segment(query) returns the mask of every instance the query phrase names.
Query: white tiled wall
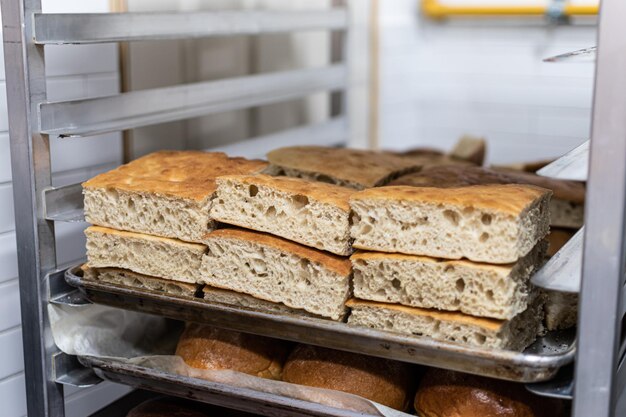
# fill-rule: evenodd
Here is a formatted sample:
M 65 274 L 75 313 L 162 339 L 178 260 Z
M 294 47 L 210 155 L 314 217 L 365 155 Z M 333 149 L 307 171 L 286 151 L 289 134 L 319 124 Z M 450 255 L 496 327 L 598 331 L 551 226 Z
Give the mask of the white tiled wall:
M 0 363 L 0 401 L 3 417 L 18 417 L 26 414 L 25 384 L 24 380 L 18 281 L 10 164 L 4 64 L 0 53 L 0 266 L 0 356 L 4 358 Z M 54 101 L 90 97 L 117 93 L 119 85 L 117 63 L 117 51 L 114 44 L 88 46 L 58 46 L 46 47 L 48 99 Z M 81 181 L 121 163 L 121 142 L 119 133 L 84 139 L 62 139 L 51 136 L 50 143 L 54 185 L 62 185 Z M 82 417 L 90 414 L 125 392 L 129 388 L 108 384 L 102 384 L 95 389 L 87 390 L 67 389 L 66 411 L 68 416 Z M 75 262 L 84 256 L 84 243 L 83 230 L 86 224 L 75 223 L 57 225 L 57 256 L 59 264 Z M 109 0 L 94 0 L 87 2 L 79 0 L 43 0 L 43 12 L 103 12 L 108 10 Z
M 469 19 L 434 22 L 420 17 L 419 0 L 380 1 L 380 119 L 379 146 L 400 149 L 422 145 L 449 148 L 463 133 L 484 136 L 489 140 L 489 160 L 502 163 L 558 156 L 585 140 L 589 132 L 593 64 L 551 64 L 542 62 L 543 58 L 559 53 L 595 45 L 595 26 L 590 22 L 580 22 L 572 26 L 551 27 L 542 18 L 522 19 Z

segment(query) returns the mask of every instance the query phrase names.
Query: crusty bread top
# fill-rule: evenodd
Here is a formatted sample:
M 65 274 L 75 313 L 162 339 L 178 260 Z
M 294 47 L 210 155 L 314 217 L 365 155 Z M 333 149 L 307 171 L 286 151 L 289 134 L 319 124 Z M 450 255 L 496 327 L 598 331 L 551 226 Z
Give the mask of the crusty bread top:
M 145 234 L 118 230 L 100 226 L 91 226 L 84 230 L 86 235 L 93 233 L 98 233 L 117 236 L 123 238 L 127 238 L 166 243 L 170 245 L 181 246 L 188 250 L 199 252 L 203 252 L 206 251 L 206 245 L 197 243 L 191 243 L 172 238 L 168 238 Z
M 310 173 L 315 173 L 328 176 L 367 187 L 377 186 L 382 181 L 386 180 L 391 174 L 420 167 L 411 159 L 383 152 L 340 148 L 334 148 L 314 146 L 296 146 L 276 149 L 268 153 L 267 157 L 271 164 Z
M 340 275 L 345 276 L 350 274 L 352 265 L 349 258 L 339 256 L 305 246 L 270 234 L 243 229 L 229 228 L 216 230 L 205 235 L 204 240 L 206 242 L 219 239 L 228 239 L 254 243 L 274 248 L 281 251 L 295 255 L 321 265 L 326 268 L 331 270 Z
M 404 201 L 426 203 L 435 205 L 442 204 L 451 205 L 463 208 L 470 207 L 497 212 L 503 212 L 517 216 L 534 202 L 552 193 L 548 190 L 529 185 L 476 185 L 457 188 L 445 188 L 398 186 L 388 186 L 368 189 L 356 193 L 351 197 L 351 201 L 361 200 Z
M 195 151 L 160 151 L 148 155 L 121 166 L 111 171 L 99 175 L 82 184 L 84 189 L 102 188 L 134 192 L 156 194 L 202 201 L 210 197 L 214 192 L 216 188 L 215 178 L 222 175 L 231 174 L 247 174 L 259 172 L 267 166 L 267 162 L 256 160 L 249 160 L 242 158 L 229 158 L 226 154 L 222 153 Z
M 569 415 L 565 401 L 536 396 L 526 390 L 523 384 L 507 381 L 498 380 L 446 370 L 434 368 L 430 368 L 423 376 L 416 394 L 414 404 L 416 410 L 420 417 L 539 417 L 562 417 Z
M 440 310 L 414 307 L 410 307 L 398 304 L 383 303 L 352 298 L 346 302 L 346 306 L 350 308 L 356 308 L 361 307 L 392 310 L 414 316 L 429 317 L 433 319 L 438 320 L 458 323 L 462 325 L 470 325 L 480 327 L 490 331 L 499 331 L 506 322 L 502 320 L 493 319 L 473 316 L 457 312 L 452 312 Z
M 447 265 L 465 267 L 476 269 L 482 269 L 508 274 L 515 265 L 516 264 L 503 264 L 497 265 L 484 263 L 474 262 L 462 259 L 463 260 L 453 260 L 424 256 L 395 253 L 373 252 L 359 250 L 353 254 L 350 258 L 353 261 L 364 260 L 376 260 L 395 261 L 399 262 L 404 261 L 410 261 L 426 263 L 441 263 Z
M 336 185 L 296 178 L 286 177 L 275 177 L 262 174 L 257 175 L 228 175 L 217 178 L 218 185 L 222 181 L 230 180 L 243 183 L 249 185 L 259 185 L 268 187 L 284 192 L 301 195 L 323 203 L 331 204 L 347 212 L 350 212 L 349 200 L 350 196 L 356 192 L 356 190 Z
M 388 185 L 404 185 L 420 187 L 428 187 L 445 188 L 492 184 L 528 184 L 552 190 L 555 198 L 583 204 L 585 196 L 585 187 L 583 183 L 574 181 L 560 180 L 540 176 L 531 173 L 502 169 L 496 170 L 472 166 L 437 166 L 423 169 L 419 172 L 406 175 L 393 181 Z

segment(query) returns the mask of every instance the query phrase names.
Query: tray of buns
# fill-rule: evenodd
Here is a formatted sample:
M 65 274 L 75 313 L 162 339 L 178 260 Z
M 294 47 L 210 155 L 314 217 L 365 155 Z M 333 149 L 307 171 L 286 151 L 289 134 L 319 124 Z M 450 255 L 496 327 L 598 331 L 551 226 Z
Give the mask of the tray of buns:
M 246 306 L 242 301 L 236 305 L 208 300 L 193 295 L 203 292 L 198 287 L 186 293 L 176 288 L 173 292 L 166 292 L 146 286 L 142 288 L 101 282 L 84 278 L 81 265 L 67 270 L 65 276 L 68 283 L 77 288 L 92 302 L 166 317 L 184 321 L 192 321 L 249 333 L 391 359 L 443 368 L 496 378 L 521 382 L 534 382 L 548 380 L 555 376 L 561 367 L 573 362 L 575 354 L 575 333 L 572 329 L 551 331 L 539 338 L 523 352 L 473 347 L 451 342 L 440 341 L 425 337 L 403 335 L 388 331 L 372 329 L 312 316 L 307 317 L 295 312 L 264 309 L 255 305 Z
M 268 161 L 234 158 L 222 153 L 191 151 L 161 151 L 138 159 L 88 180 L 83 185 L 85 219 L 93 225 L 86 229 L 87 264 L 67 270 L 66 281 L 81 290 L 89 301 L 251 333 L 521 382 L 536 382 L 551 379 L 561 367 L 574 361 L 577 295 L 533 286 L 532 276 L 583 226 L 585 183 L 545 178 L 532 172 L 535 168 L 483 167 L 484 141 L 465 137 L 449 155 L 429 149 L 416 149 L 404 153 L 304 146 L 281 148 L 268 153 Z

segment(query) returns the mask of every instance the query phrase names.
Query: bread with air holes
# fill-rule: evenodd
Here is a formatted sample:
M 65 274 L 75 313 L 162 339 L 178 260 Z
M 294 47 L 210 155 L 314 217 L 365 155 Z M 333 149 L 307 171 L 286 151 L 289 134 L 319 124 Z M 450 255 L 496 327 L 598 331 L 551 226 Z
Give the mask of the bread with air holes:
M 337 320 L 341 320 L 345 314 L 345 302 L 350 292 L 351 265 L 349 259 L 307 247 L 269 234 L 239 229 L 219 229 L 208 234 L 205 238 L 209 250 L 202 260 L 201 273 L 203 281 L 210 286 L 245 293 L 267 301 L 282 303 L 289 307 Z
M 102 283 L 131 288 L 148 290 L 165 293 L 165 294 L 190 298 L 194 298 L 198 288 L 196 284 L 193 284 L 165 279 L 144 275 L 128 270 L 116 268 L 87 268 L 84 268 L 84 275 L 85 279 Z
M 545 237 L 549 229 L 549 202 L 551 191 L 527 185 L 485 185 L 456 188 L 441 188 L 398 186 L 381 187 L 360 191 L 351 197 L 350 204 L 353 211 L 353 224 L 351 230 L 354 248 L 376 251 L 394 252 L 451 259 L 466 258 L 473 261 L 500 264 L 511 263 L 528 254 L 537 243 Z
M 217 192 L 210 213 L 212 218 L 222 222 L 276 235 L 302 244 L 339 255 L 350 255 L 352 251 L 349 224 L 350 209 L 348 201 L 354 190 L 339 186 L 295 178 L 281 177 L 273 177 L 265 175 L 236 175 L 219 177 L 217 181 Z
M 209 211 L 216 187 L 215 178 L 221 175 L 232 174 L 245 174 L 257 172 L 265 168 L 268 163 L 261 161 L 253 161 L 242 158 L 229 158 L 226 154 L 196 151 L 161 151 L 142 157 L 108 172 L 99 175 L 83 183 L 85 219 L 90 223 L 111 228 L 179 239 L 190 242 L 200 242 L 203 235 L 214 227 L 214 222 L 209 216 Z
M 190 283 L 200 283 L 202 279 L 200 269 L 202 258 L 206 250 L 206 245 L 186 242 L 175 239 L 158 237 L 144 234 L 116 230 L 98 226 L 91 226 L 85 230 L 87 252 L 88 266 L 92 268 L 116 268 L 127 269 L 137 273 L 160 278 Z

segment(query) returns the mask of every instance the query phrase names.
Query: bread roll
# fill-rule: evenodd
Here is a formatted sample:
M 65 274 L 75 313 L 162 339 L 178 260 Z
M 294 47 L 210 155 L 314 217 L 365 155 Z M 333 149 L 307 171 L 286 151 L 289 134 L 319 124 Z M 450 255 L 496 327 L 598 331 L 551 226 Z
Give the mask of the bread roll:
M 194 368 L 209 370 L 231 370 L 269 379 L 280 379 L 284 360 L 288 352 L 288 344 L 281 341 L 254 335 L 192 323 L 188 323 L 178 342 L 176 354 L 184 360 L 186 364 Z
M 354 296 L 359 299 L 410 306 L 462 312 L 470 315 L 500 319 L 510 319 L 525 310 L 528 305 L 530 290 L 529 280 L 531 275 L 543 262 L 547 244 L 543 240 L 530 253 L 513 264 L 497 265 L 470 262 L 465 260 L 448 260 L 412 255 L 360 251 L 352 255 Z
M 291 354 L 285 364 L 283 375 L 283 380 L 291 383 L 340 391 L 360 396 L 398 410 L 406 411 L 409 405 L 413 375 L 411 366 L 404 363 L 340 351 L 306 345 L 298 345 Z
M 304 246 L 268 234 L 239 229 L 220 229 L 208 234 L 206 240 L 209 250 L 202 260 L 201 272 L 203 281 L 210 286 L 245 293 L 267 301 L 282 303 L 291 308 L 302 309 L 314 314 L 338 320 L 345 316 L 345 302 L 350 292 L 351 263 L 348 258 L 344 258 Z
M 206 245 L 185 242 L 175 239 L 158 237 L 139 233 L 121 231 L 97 226 L 91 226 L 84 231 L 87 238 L 87 250 L 88 266 L 94 268 L 116 268 L 127 269 L 140 274 L 189 283 L 197 283 L 201 282 L 200 268 L 202 257 L 206 251 Z
M 484 185 L 458 188 L 443 188 L 392 186 L 364 190 L 353 195 L 349 201 L 353 212 L 353 225 L 351 231 L 355 248 L 384 252 L 394 252 L 452 259 L 468 258 L 473 261 L 499 264 L 515 262 L 529 253 L 536 244 L 547 235 L 549 227 L 549 214 L 548 207 L 551 191 L 527 185 Z
M 536 396 L 527 391 L 522 384 L 492 379 L 440 369 L 430 368 L 422 379 L 415 397 L 414 405 L 419 417 L 566 417 L 566 405 L 563 401 Z
M 535 341 L 537 335 L 543 331 L 543 298 L 535 297 L 529 304 L 527 309 L 510 320 L 498 320 L 471 316 L 456 312 L 451 312 L 398 305 L 351 299 L 345 304 L 351 309 L 348 323 L 353 325 L 391 331 L 418 336 L 425 336 L 439 340 L 459 343 L 478 347 L 502 349 L 521 351 Z
M 281 148 L 271 151 L 267 156 L 271 165 L 265 172 L 271 175 L 284 175 L 339 185 L 360 190 L 366 188 L 384 185 L 401 175 L 419 170 L 420 166 L 410 159 L 388 153 L 365 150 L 311 146 L 297 146 Z
M 352 251 L 349 224 L 350 209 L 348 201 L 354 191 L 344 187 L 296 178 L 280 177 L 273 177 L 265 175 L 220 176 L 217 180 L 217 194 L 210 212 L 212 218 L 222 222 L 262 232 L 266 232 L 312 247 L 339 255 L 350 255 Z
M 202 237 L 206 232 L 214 227 L 214 223 L 209 217 L 209 210 L 216 187 L 215 180 L 217 176 L 229 174 L 246 174 L 258 172 L 266 167 L 268 163 L 261 161 L 252 161 L 241 158 L 229 158 L 226 154 L 195 151 L 162 151 L 145 156 L 113 170 L 96 176 L 83 184 L 85 219 L 90 223 L 111 228 L 179 239 L 190 242 L 201 242 Z

